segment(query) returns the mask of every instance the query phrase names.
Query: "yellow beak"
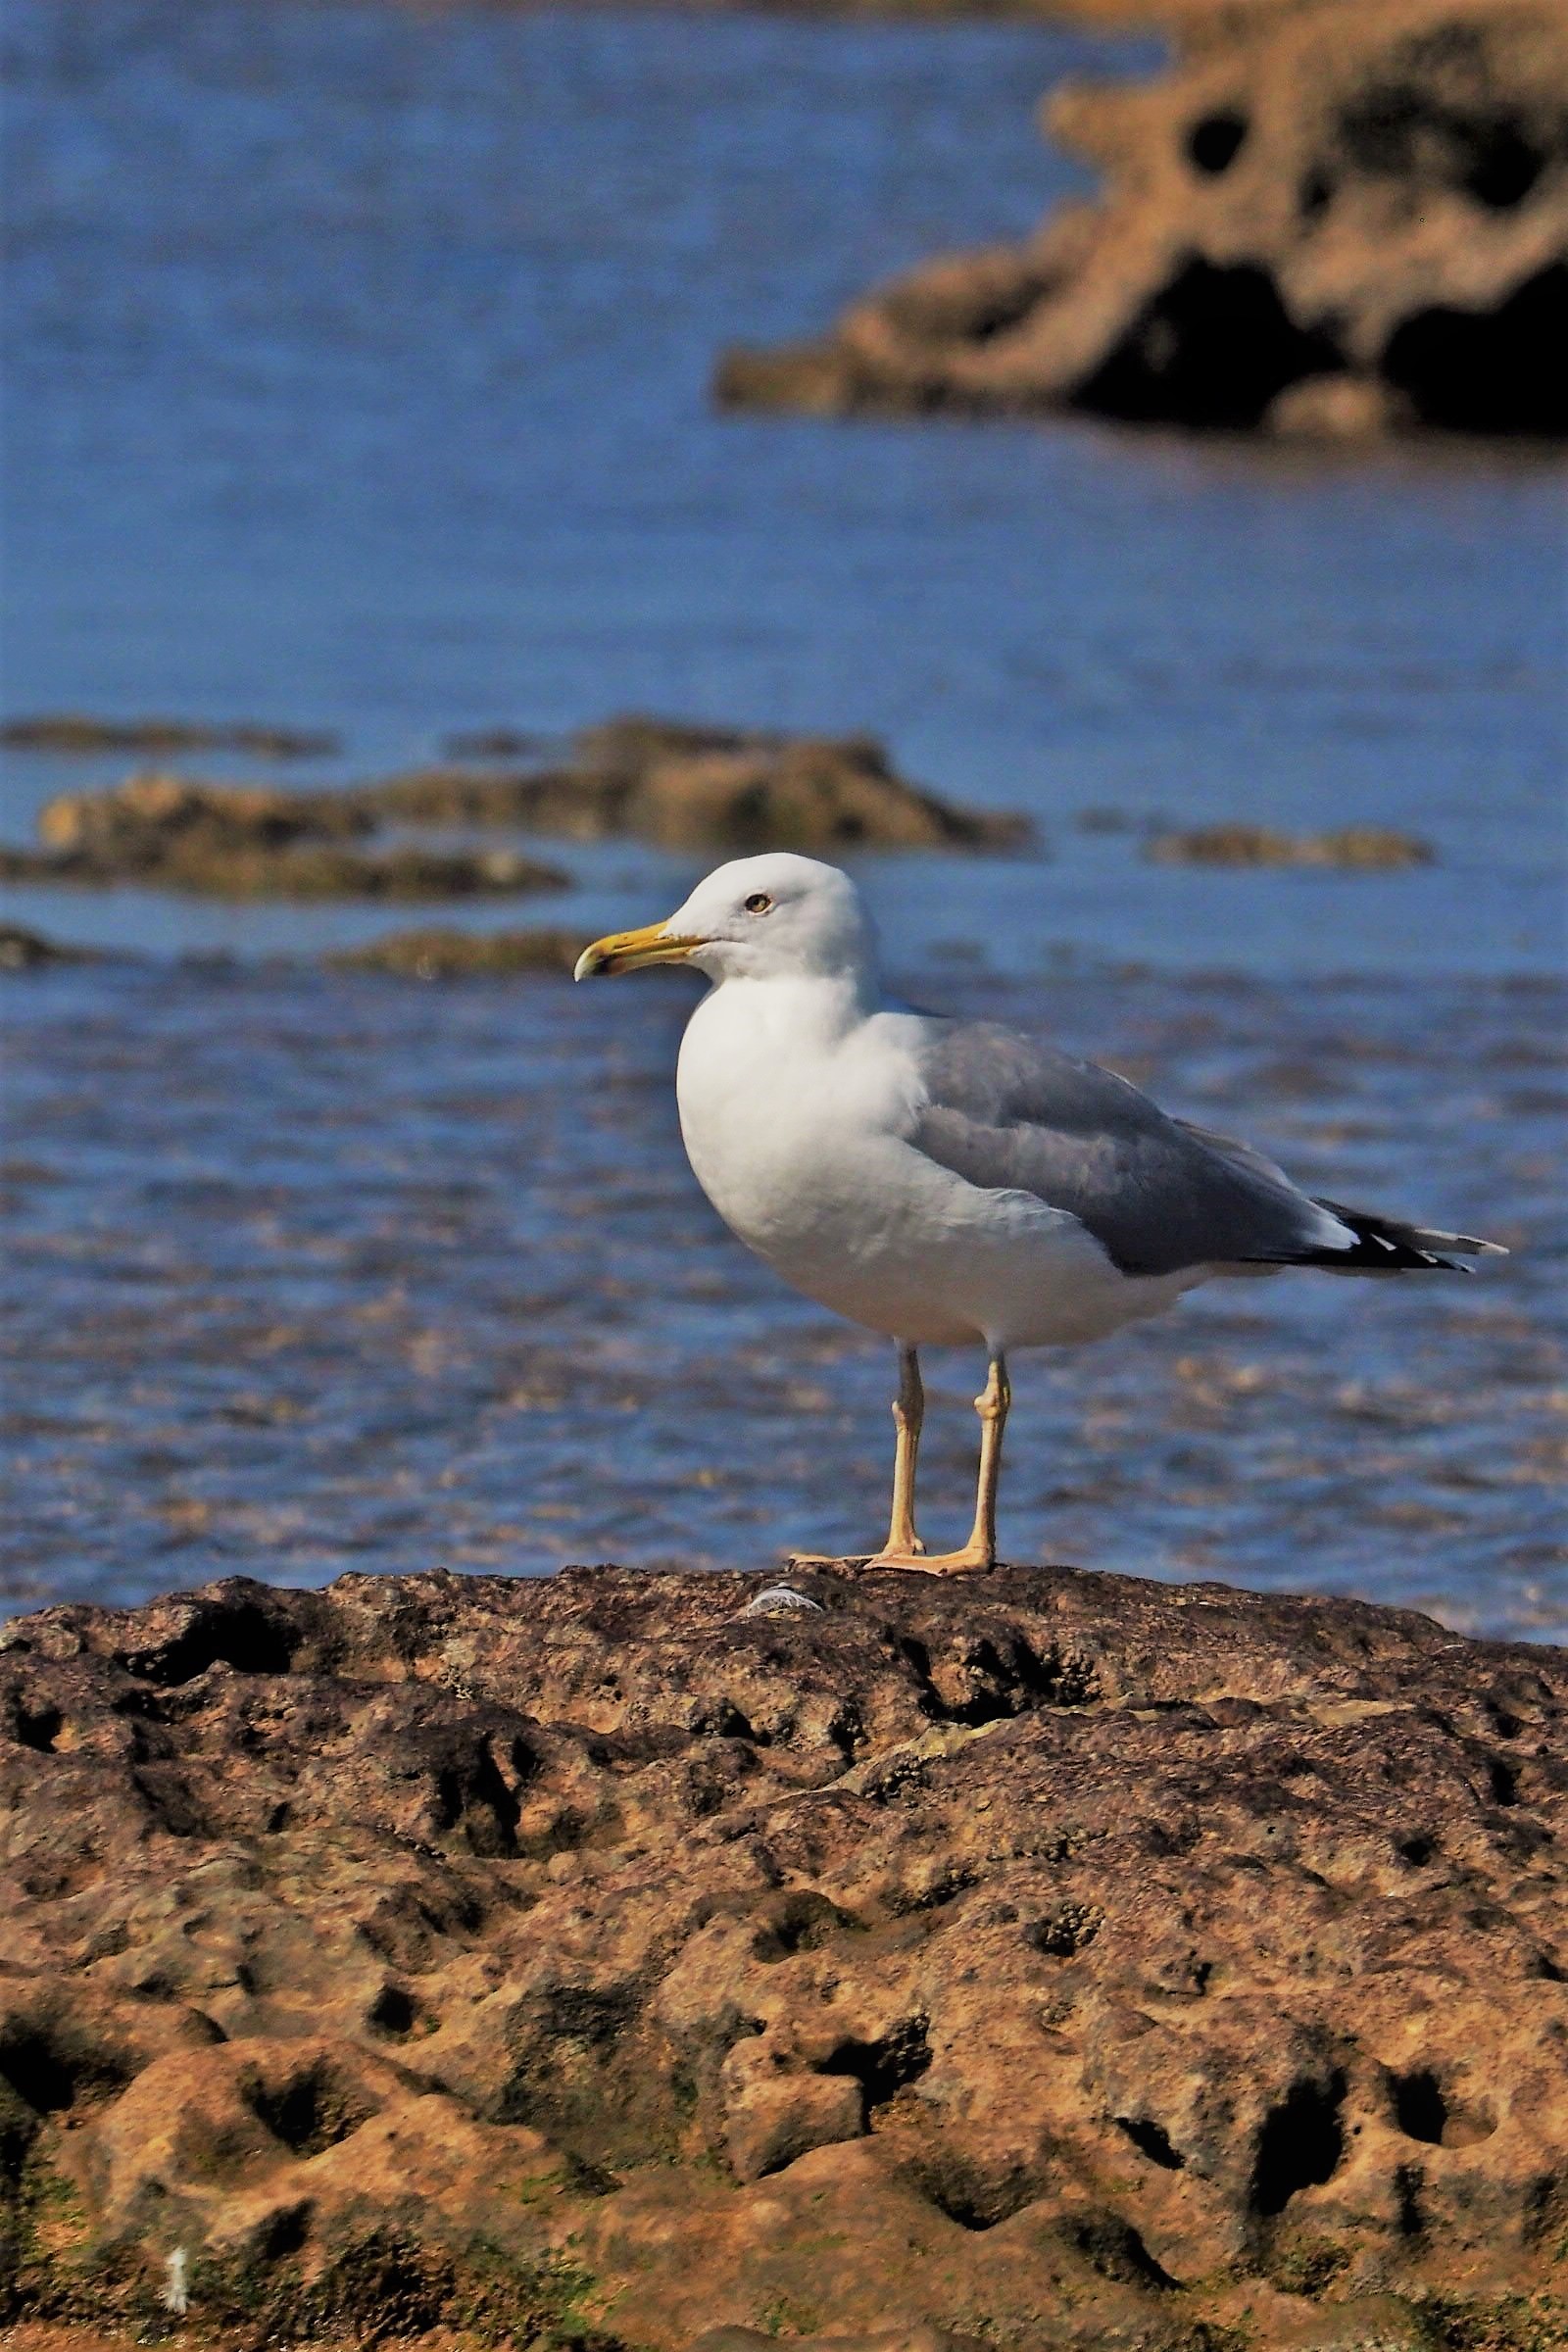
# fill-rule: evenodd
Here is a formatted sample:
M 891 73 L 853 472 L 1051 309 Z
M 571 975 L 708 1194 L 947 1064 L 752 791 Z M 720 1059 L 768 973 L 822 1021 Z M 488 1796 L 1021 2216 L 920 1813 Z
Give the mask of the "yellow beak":
M 707 944 L 702 938 L 671 934 L 664 924 L 653 924 L 642 928 L 610 934 L 587 947 L 574 966 L 574 979 L 579 980 L 600 974 L 611 976 L 653 965 L 684 961 L 693 950 Z

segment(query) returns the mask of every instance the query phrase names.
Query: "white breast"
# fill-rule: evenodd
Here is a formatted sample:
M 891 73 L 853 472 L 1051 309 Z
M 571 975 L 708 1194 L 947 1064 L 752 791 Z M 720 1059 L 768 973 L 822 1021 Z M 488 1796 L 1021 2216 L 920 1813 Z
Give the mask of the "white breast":
M 1023 1193 L 983 1191 L 929 1160 L 908 1143 L 921 1091 L 915 1053 L 919 1017 L 889 1010 L 866 1015 L 842 983 L 813 979 L 725 983 L 698 1005 L 683 1039 L 676 1085 L 683 1136 L 698 1182 L 731 1230 L 800 1291 L 871 1329 L 912 1342 L 1018 1345 L 1088 1340 L 1169 1303 L 1183 1284 L 1125 1279 L 1078 1220 Z

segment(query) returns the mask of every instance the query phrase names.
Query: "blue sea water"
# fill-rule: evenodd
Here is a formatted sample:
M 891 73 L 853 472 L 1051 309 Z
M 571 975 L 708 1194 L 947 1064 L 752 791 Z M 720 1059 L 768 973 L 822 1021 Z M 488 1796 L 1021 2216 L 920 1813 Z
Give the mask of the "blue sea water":
M 928 1003 L 1004 1004 L 1348 1196 L 1498 1233 L 1521 1252 L 1469 1285 L 1228 1287 L 1094 1353 L 1020 1368 L 1005 1534 L 1014 1555 L 1378 1593 L 1471 1624 L 1550 1634 L 1568 1623 L 1555 1479 L 1563 1466 L 1559 1035 L 1564 865 L 1564 521 L 1560 471 L 1539 452 L 1453 446 L 1315 455 L 1070 423 L 831 422 L 716 414 L 706 390 L 720 346 L 810 332 L 867 283 L 937 249 L 1018 234 L 1086 177 L 1037 133 L 1035 101 L 1063 73 L 1145 71 L 1155 52 L 1040 27 L 207 0 L 16 0 L 5 30 L 5 708 L 327 723 L 347 739 L 325 781 L 423 759 L 450 730 L 507 723 L 552 735 L 619 709 L 883 735 L 905 771 L 957 798 L 1028 812 L 1039 844 L 1021 857 L 861 859 L 900 983 Z M 317 1581 L 346 1564 L 550 1567 L 565 1555 L 764 1563 L 790 1544 L 864 1544 L 879 1532 L 888 1370 L 877 1348 L 784 1295 L 717 1231 L 683 1170 L 667 1093 L 681 981 L 576 994 L 552 980 L 467 990 L 319 974 L 318 951 L 387 928 L 386 911 L 7 889 L 0 917 L 152 958 L 24 975 L 5 996 L 10 1605 L 70 1592 L 130 1596 L 226 1570 Z M 1164 868 L 1141 856 L 1141 828 L 1158 818 L 1403 826 L 1432 844 L 1433 863 L 1386 875 Z M 440 919 L 606 925 L 665 911 L 696 866 L 634 843 L 562 849 L 571 893 Z M 963 1517 L 974 1366 L 938 1360 L 930 1476 L 938 1518 Z M 0 828 L 20 840 L 52 793 L 123 774 L 127 761 L 8 755 Z

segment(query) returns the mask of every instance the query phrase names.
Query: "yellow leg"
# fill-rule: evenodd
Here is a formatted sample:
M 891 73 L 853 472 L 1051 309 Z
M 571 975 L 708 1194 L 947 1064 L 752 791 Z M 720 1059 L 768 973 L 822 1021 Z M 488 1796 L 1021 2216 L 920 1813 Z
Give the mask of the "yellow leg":
M 915 1348 L 901 1344 L 899 1350 L 899 1387 L 892 1410 L 896 1428 L 896 1444 L 890 1529 L 880 1559 L 892 1555 L 923 1555 L 925 1547 L 916 1531 L 914 1517 L 916 1465 L 924 1411 L 924 1394 Z
M 901 1343 L 899 1348 L 899 1386 L 892 1410 L 897 1431 L 890 1526 L 885 1547 L 877 1560 L 922 1554 L 925 1550 L 914 1525 L 915 1473 L 924 1410 L 924 1394 L 915 1348 Z M 840 1564 L 837 1555 L 791 1554 L 791 1566 L 827 1566 Z
M 899 1550 L 892 1545 L 870 1565 L 897 1566 L 936 1575 L 989 1569 L 996 1564 L 996 1511 L 1004 1431 L 1010 1402 L 1010 1391 L 1004 1357 L 1000 1351 L 991 1361 L 986 1389 L 975 1404 L 982 1424 L 976 1513 L 969 1541 L 959 1551 L 926 1556 L 911 1549 Z

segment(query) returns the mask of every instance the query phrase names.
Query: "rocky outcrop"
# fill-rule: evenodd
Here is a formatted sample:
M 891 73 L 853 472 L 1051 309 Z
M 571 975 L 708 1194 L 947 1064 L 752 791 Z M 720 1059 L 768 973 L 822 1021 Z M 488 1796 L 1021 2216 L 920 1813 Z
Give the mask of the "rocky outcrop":
M 795 737 L 756 730 L 696 726 L 632 715 L 587 728 L 577 735 L 570 760 L 553 768 L 501 771 L 456 766 L 416 771 L 365 791 L 362 804 L 405 823 L 508 825 L 588 841 L 631 833 L 673 849 L 985 848 L 1013 846 L 1028 837 L 1028 823 L 1019 817 L 964 809 L 917 788 L 896 772 L 883 747 L 871 737 Z
M 329 953 L 322 959 L 328 969 L 376 972 L 422 981 L 506 978 L 554 972 L 571 975 L 584 944 L 581 933 L 547 926 L 524 931 L 473 932 L 434 926 L 391 933 L 353 948 Z
M 632 833 L 674 849 L 1006 848 L 1029 838 L 1027 819 L 961 808 L 906 781 L 873 739 L 797 737 L 632 717 L 584 729 L 565 764 L 517 766 L 461 763 L 417 770 L 358 787 L 310 791 L 200 781 L 172 773 L 138 773 L 114 789 L 58 796 L 40 812 L 38 848 L 0 847 L 0 881 L 110 885 L 120 882 L 234 897 L 439 899 L 564 887 L 563 872 L 509 846 L 378 844 L 368 838 L 385 826 L 525 830 L 592 840 Z
M 235 898 L 273 897 L 304 899 L 363 897 L 413 901 L 564 888 L 567 877 L 543 862 L 505 849 L 432 851 L 418 846 L 362 847 L 376 817 L 352 795 L 338 792 L 293 793 L 270 788 L 197 782 L 174 774 L 147 773 L 109 791 L 59 796 L 39 816 L 40 849 L 0 849 L 0 880 L 60 882 L 102 887 L 131 880 L 151 887 Z
M 89 951 L 65 945 L 24 926 L 0 922 L 0 972 L 17 973 L 64 963 L 78 963 L 95 959 Z
M 177 2292 L 193 2342 L 479 2340 L 621 2352 L 738 2352 L 761 2342 L 1174 2352 L 1559 2343 L 1568 2216 L 1568 1781 L 1563 1652 L 1466 1641 L 1412 1613 L 1038 1569 L 952 1582 L 798 1568 L 783 1589 L 760 1577 L 571 1570 L 551 1581 L 347 1576 L 323 1593 L 230 1583 L 128 1612 L 63 1606 L 15 1624 L 0 1657 L 6 1903 L 0 1922 L 0 2154 L 7 2185 L 7 2315 L 155 2331 Z
M 1146 843 L 1146 854 L 1156 862 L 1240 867 L 1273 866 L 1327 867 L 1351 871 L 1392 871 L 1432 863 L 1435 854 L 1429 843 L 1417 836 L 1377 825 L 1351 825 L 1320 833 L 1295 835 L 1249 823 L 1236 822 L 1154 832 Z
M 136 720 L 106 719 L 80 713 L 57 713 L 17 718 L 0 725 L 0 745 L 13 749 L 83 756 L 128 751 L 163 754 L 194 750 L 227 750 L 265 759 L 287 759 L 330 756 L 341 750 L 341 740 L 334 732 L 249 722 L 216 724 L 160 717 Z
M 1048 104 L 1051 134 L 1106 174 L 1103 200 L 1060 212 L 1024 245 L 940 259 L 854 306 L 826 341 L 778 351 L 731 353 L 717 373 L 722 401 L 821 411 L 1023 411 L 1063 406 L 1129 420 L 1354 438 L 1409 426 L 1556 436 L 1568 425 L 1568 16 L 1549 0 L 1301 0 L 1295 7 L 1216 8 L 1181 19 L 1184 53 L 1169 74 L 1147 86 L 1066 84 Z

